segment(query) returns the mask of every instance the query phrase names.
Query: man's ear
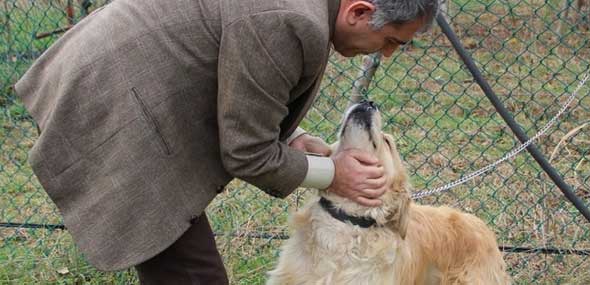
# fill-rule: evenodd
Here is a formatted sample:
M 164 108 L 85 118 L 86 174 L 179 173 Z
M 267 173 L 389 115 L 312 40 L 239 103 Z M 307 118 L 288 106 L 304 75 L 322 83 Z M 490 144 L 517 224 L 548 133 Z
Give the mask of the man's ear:
M 373 4 L 367 1 L 351 1 L 345 9 L 345 19 L 348 24 L 354 25 L 360 22 L 369 22 L 376 8 Z

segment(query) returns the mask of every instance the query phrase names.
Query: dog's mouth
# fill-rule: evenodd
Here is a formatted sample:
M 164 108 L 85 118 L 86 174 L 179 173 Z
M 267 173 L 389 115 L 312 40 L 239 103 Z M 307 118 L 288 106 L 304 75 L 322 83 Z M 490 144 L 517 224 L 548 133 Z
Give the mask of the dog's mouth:
M 341 127 L 339 139 L 340 143 L 340 147 L 347 148 L 353 148 L 362 149 L 367 151 L 374 152 L 382 141 L 381 136 L 381 115 L 376 105 L 371 101 L 364 100 L 350 107 L 345 116 Z
M 368 129 L 370 129 L 373 122 L 373 116 L 378 110 L 376 106 L 373 101 L 362 100 L 362 101 L 352 106 L 349 111 L 347 118 L 346 117 L 347 121 L 352 120 L 357 124 L 363 126 Z

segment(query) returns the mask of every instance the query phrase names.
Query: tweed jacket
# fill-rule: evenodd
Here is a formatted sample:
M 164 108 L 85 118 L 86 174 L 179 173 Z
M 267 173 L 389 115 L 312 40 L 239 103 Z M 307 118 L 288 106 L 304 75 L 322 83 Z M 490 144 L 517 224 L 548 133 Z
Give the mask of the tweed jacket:
M 30 152 L 29 161 L 42 186 L 59 209 L 74 240 L 91 264 L 102 270 L 117 270 L 138 264 L 156 255 L 174 242 L 233 177 L 240 178 L 277 197 L 287 197 L 303 180 L 307 170 L 307 161 L 304 155 L 281 142 L 295 129 L 309 107 L 316 93 L 329 56 L 330 41 L 339 5 L 339 0 L 117 0 L 97 10 L 77 24 L 50 47 L 15 85 L 15 89 L 41 130 L 40 135 Z

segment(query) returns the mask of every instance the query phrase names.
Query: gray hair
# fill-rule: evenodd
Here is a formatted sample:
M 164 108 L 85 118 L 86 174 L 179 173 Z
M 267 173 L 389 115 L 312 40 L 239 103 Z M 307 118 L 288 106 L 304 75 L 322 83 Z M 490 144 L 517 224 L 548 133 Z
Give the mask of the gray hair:
M 423 28 L 418 32 L 425 32 L 431 27 L 434 20 L 439 12 L 439 0 L 367 0 L 375 5 L 376 10 L 372 17 L 370 23 L 374 29 L 379 29 L 388 24 L 401 25 L 417 19 L 424 18 L 425 24 Z

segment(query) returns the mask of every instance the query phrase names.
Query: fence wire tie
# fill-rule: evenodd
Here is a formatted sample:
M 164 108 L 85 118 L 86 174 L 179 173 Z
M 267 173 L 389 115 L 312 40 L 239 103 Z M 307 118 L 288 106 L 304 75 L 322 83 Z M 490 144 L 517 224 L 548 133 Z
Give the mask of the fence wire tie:
M 587 71 L 585 76 L 579 83 L 577 87 L 574 91 L 568 98 L 565 103 L 556 115 L 538 132 L 531 138 L 517 147 L 513 149 L 504 156 L 496 161 L 457 180 L 435 189 L 431 190 L 422 190 L 412 194 L 412 198 L 419 199 L 434 194 L 450 190 L 450 189 L 467 182 L 495 168 L 499 164 L 517 155 L 525 149 L 540 137 L 544 135 L 567 109 L 576 97 L 578 92 L 584 85 L 590 76 L 590 70 Z

